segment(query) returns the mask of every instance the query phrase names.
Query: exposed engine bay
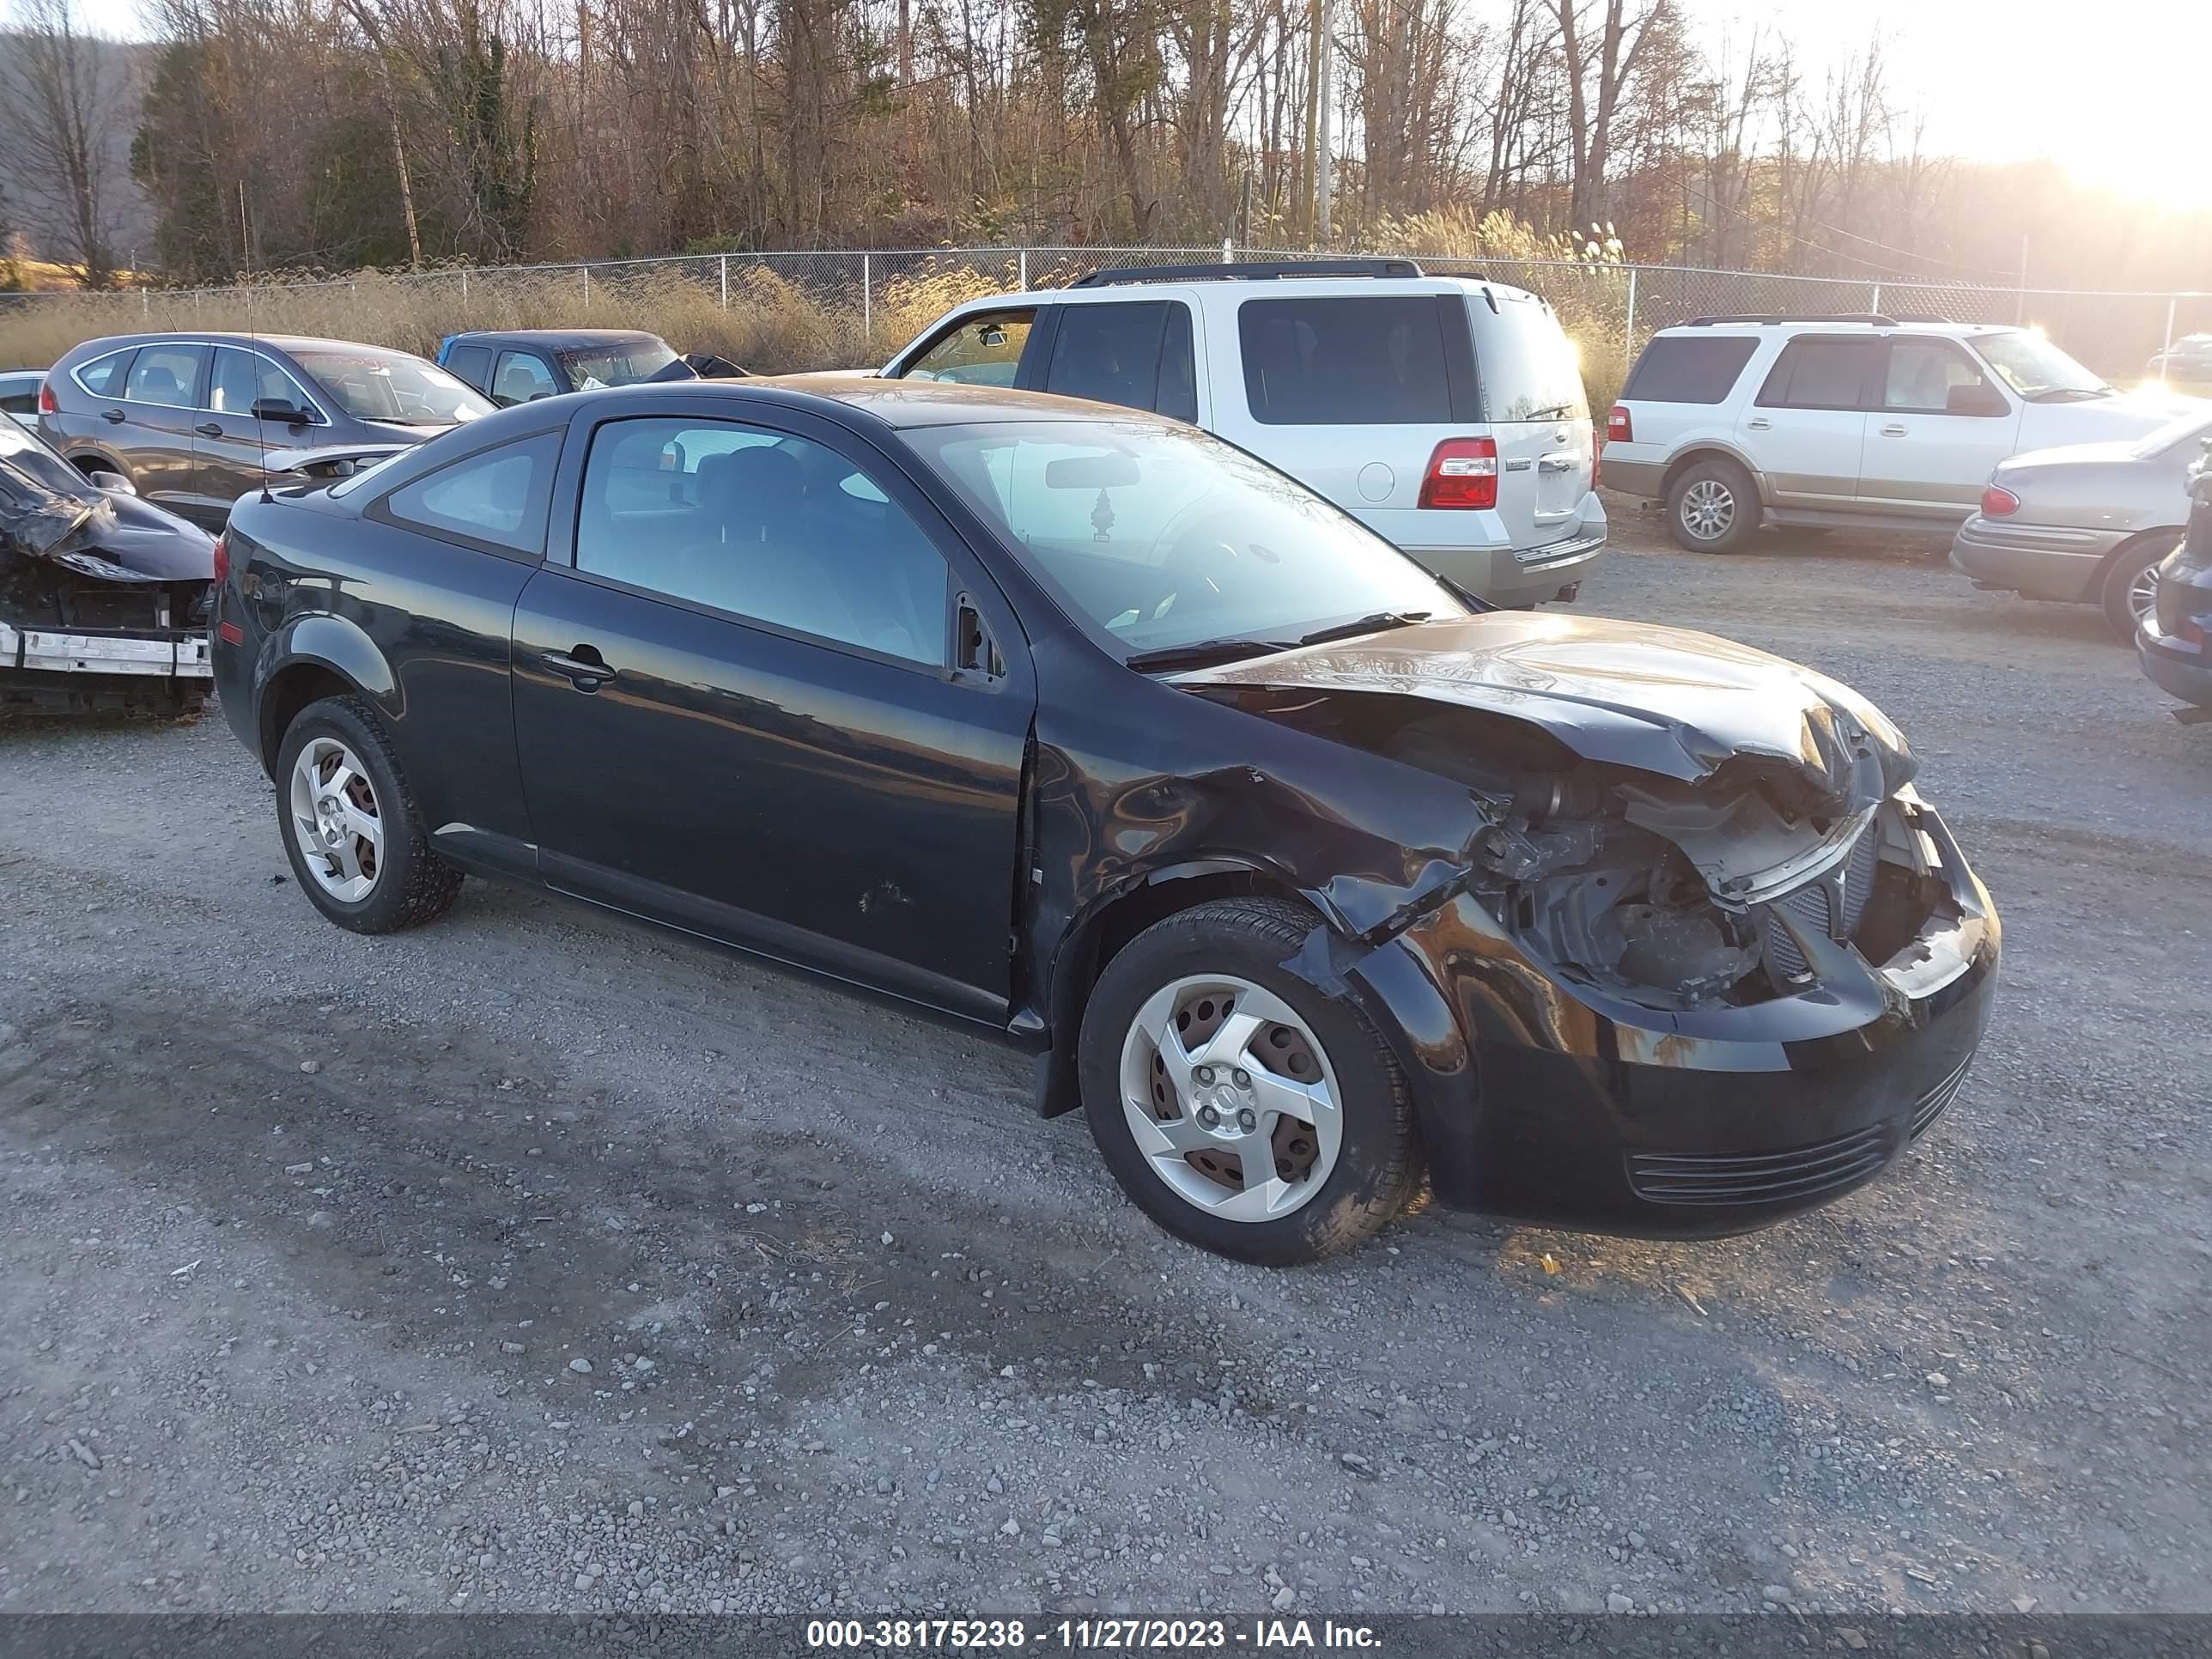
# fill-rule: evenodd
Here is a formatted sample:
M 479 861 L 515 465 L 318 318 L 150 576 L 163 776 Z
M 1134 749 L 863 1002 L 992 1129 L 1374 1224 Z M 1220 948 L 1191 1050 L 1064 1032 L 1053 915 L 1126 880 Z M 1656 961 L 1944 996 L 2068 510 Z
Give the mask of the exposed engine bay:
M 148 706 L 181 711 L 198 705 L 210 680 L 205 632 L 212 595 L 213 542 L 204 532 L 127 491 L 99 488 L 32 434 L 9 422 L 0 434 L 0 701 Z
M 1952 902 L 1935 842 L 1915 827 L 1914 760 L 1893 726 L 1854 693 L 1792 665 L 1737 647 L 1742 686 L 1670 678 L 1671 630 L 1560 620 L 1544 635 L 1547 673 L 1531 672 L 1533 653 L 1506 647 L 1461 678 L 1395 684 L 1387 660 L 1355 678 L 1340 659 L 1325 673 L 1286 674 L 1283 659 L 1211 672 L 1203 694 L 1465 785 L 1479 817 L 1457 890 L 1472 893 L 1533 960 L 1615 998 L 1662 1011 L 1761 1001 L 1807 990 L 1844 949 L 1879 967 L 1911 945 L 1925 920 Z M 1489 616 L 1468 626 L 1535 633 L 1544 625 Z M 1632 705 L 1617 693 L 1632 684 L 1646 697 Z M 1672 714 L 1668 693 L 1693 716 Z

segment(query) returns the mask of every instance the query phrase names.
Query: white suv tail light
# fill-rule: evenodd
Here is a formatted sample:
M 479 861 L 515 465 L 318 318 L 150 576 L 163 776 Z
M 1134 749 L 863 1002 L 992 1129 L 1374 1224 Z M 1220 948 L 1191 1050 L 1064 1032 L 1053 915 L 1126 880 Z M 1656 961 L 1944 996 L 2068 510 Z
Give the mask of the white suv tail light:
M 1614 404 L 1607 417 L 1605 435 L 1607 441 L 1634 442 L 1632 419 L 1631 413 L 1624 404 Z
M 1420 489 L 1418 504 L 1420 508 L 1488 509 L 1497 507 L 1499 470 L 1496 441 L 1490 437 L 1447 439 L 1436 446 Z

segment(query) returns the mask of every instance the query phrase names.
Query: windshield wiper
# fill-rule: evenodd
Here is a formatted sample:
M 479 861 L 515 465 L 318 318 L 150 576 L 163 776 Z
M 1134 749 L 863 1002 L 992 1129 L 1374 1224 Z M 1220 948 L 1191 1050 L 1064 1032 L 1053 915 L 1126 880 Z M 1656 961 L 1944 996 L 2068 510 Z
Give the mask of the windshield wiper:
M 2117 395 L 2117 388 L 2105 385 L 2095 388 L 2065 386 L 2047 388 L 2031 396 L 2027 401 L 2041 403 L 2059 399 L 2070 401 L 2092 399 Z
M 1127 667 L 1142 672 L 1199 667 L 1291 649 L 1292 642 L 1225 636 L 1140 652 L 1124 659 Z
M 1395 628 L 1413 625 L 1429 619 L 1434 614 L 1428 611 L 1378 612 L 1349 622 L 1315 630 L 1300 636 L 1297 643 L 1301 646 L 1311 645 Z

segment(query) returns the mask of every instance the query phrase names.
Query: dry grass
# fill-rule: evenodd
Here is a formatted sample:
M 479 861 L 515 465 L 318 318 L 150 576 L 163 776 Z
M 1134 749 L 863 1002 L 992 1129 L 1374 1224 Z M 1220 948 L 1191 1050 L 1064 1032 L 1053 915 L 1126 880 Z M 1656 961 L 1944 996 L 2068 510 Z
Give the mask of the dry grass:
M 98 337 L 171 329 L 289 334 L 359 340 L 432 356 L 444 337 L 467 329 L 619 326 L 654 331 L 682 351 L 711 351 L 762 373 L 876 366 L 953 306 L 1017 286 L 1015 259 L 878 255 L 868 307 L 863 308 L 856 258 L 825 257 L 814 277 L 803 283 L 764 264 L 730 259 L 726 307 L 723 305 L 721 263 L 713 256 L 645 270 L 599 269 L 587 284 L 580 270 L 450 271 L 403 277 L 371 270 L 313 286 L 242 285 L 192 292 L 147 289 L 110 294 L 47 295 L 0 303 L 0 368 L 44 368 L 76 344 Z M 1542 287 L 1577 343 L 1593 409 L 1609 405 L 1627 357 L 1620 331 L 1622 272 L 1603 264 L 1546 272 Z M 1475 247 L 1492 259 L 1559 258 L 1560 248 L 1503 222 L 1471 227 L 1442 215 L 1392 228 L 1413 251 Z M 1032 263 L 1028 274 L 1032 288 L 1062 286 L 1079 271 Z

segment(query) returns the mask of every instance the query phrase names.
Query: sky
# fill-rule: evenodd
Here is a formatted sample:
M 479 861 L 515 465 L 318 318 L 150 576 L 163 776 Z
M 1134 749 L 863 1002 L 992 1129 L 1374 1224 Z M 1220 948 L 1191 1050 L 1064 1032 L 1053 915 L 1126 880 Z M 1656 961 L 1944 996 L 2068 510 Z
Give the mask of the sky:
M 2169 208 L 2212 206 L 2212 125 L 2204 114 L 2212 81 L 2212 0 L 2106 0 L 2100 4 L 2033 0 L 1681 0 L 1709 45 L 1749 41 L 1754 28 L 1782 27 L 1796 40 L 1809 79 L 1864 46 L 1876 31 L 1885 39 L 1894 101 L 1910 115 L 1925 112 L 1928 149 L 1991 161 L 2050 157 L 2084 179 Z M 78 0 L 86 19 L 99 33 L 143 36 L 138 0 Z

